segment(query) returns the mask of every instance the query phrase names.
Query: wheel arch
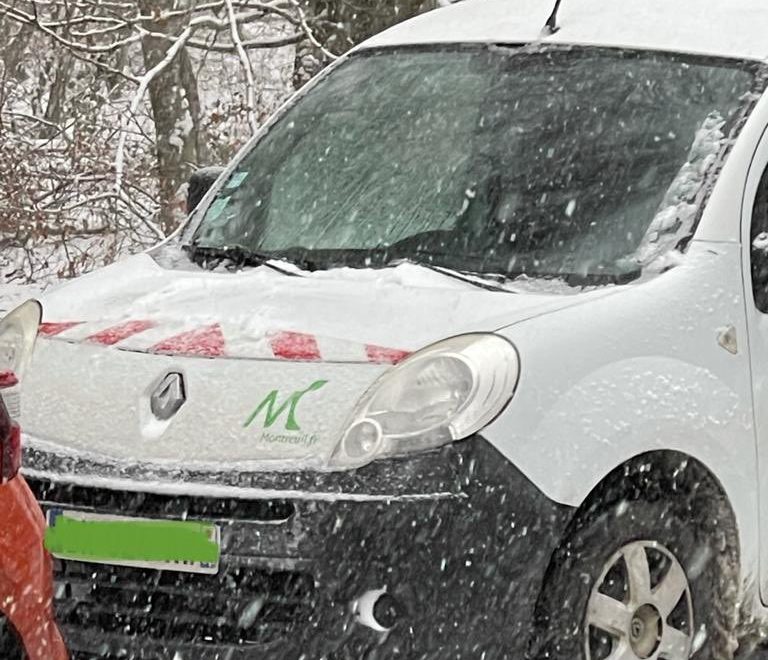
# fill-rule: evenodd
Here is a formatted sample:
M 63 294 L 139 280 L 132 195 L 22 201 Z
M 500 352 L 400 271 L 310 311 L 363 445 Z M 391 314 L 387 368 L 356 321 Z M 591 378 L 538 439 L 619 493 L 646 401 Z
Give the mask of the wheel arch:
M 654 450 L 638 454 L 624 461 L 609 472 L 594 486 L 576 512 L 574 519 L 597 509 L 601 503 L 610 503 L 618 499 L 656 499 L 667 496 L 671 492 L 681 493 L 687 491 L 687 495 L 695 500 L 702 499 L 724 506 L 720 513 L 725 513 L 730 531 L 734 536 L 734 542 L 738 547 L 738 521 L 725 487 L 712 469 L 698 458 L 678 450 Z
M 529 660 L 538 660 L 538 646 L 547 638 L 552 612 L 551 602 L 547 602 L 548 588 L 558 583 L 558 574 L 574 555 L 570 541 L 583 529 L 597 523 L 601 525 L 612 524 L 610 516 L 623 517 L 624 504 L 635 501 L 668 503 L 678 518 L 697 520 L 712 541 L 701 547 L 702 567 L 717 561 L 724 598 L 719 599 L 723 606 L 714 625 L 718 632 L 715 636 L 717 647 L 723 658 L 729 657 L 737 646 L 735 638 L 744 632 L 739 629 L 740 590 L 737 579 L 741 552 L 737 518 L 726 491 L 712 470 L 699 460 L 682 452 L 671 450 L 657 450 L 639 454 L 621 463 L 602 478 L 572 515 L 544 573 L 534 613 L 534 622 L 529 651 Z M 670 498 L 670 493 L 677 493 L 683 497 Z M 642 533 L 636 540 L 657 540 L 652 538 L 642 538 Z M 588 577 L 584 573 L 580 581 Z
M 683 498 L 678 504 L 695 519 L 707 523 L 721 531 L 724 542 L 738 564 L 741 558 L 741 548 L 738 518 L 728 496 L 726 489 L 713 470 L 699 459 L 686 453 L 674 450 L 654 450 L 635 455 L 614 468 L 597 483 L 574 513 L 565 531 L 561 545 L 577 526 L 622 501 L 632 501 L 637 499 L 656 500 L 669 497 L 670 493 L 682 494 Z

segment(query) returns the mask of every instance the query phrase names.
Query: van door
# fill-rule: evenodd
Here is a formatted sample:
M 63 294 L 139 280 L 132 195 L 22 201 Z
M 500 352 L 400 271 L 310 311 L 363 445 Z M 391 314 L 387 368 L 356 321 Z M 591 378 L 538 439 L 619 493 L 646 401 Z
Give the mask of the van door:
M 768 603 L 768 130 L 763 136 L 748 173 L 742 210 L 742 233 L 746 315 L 749 334 L 749 347 L 752 371 L 754 418 L 756 432 L 759 479 L 759 504 L 760 588 L 761 598 L 764 603 Z

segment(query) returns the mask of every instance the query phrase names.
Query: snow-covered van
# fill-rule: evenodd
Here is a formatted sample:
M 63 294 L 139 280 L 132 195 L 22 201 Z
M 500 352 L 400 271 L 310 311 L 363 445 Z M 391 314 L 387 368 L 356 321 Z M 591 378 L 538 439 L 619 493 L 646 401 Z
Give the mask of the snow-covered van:
M 56 558 L 57 609 L 75 657 L 344 659 L 555 658 L 561 660 L 725 660 L 762 628 L 768 610 L 768 347 L 768 8 L 762 0 L 563 0 L 556 15 L 544 0 L 467 0 L 404 23 L 355 48 L 289 101 L 225 170 L 177 235 L 154 249 L 59 287 L 43 297 L 44 321 L 22 401 L 27 475 L 48 514 L 48 547 Z

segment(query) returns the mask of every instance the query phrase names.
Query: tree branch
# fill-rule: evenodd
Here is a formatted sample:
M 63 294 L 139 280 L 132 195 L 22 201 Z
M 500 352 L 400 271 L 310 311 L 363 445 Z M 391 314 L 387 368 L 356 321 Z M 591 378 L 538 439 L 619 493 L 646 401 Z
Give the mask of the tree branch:
M 225 0 L 230 22 L 232 40 L 235 46 L 243 68 L 246 79 L 246 93 L 248 118 L 252 133 L 256 132 L 258 128 L 258 123 L 255 113 L 254 82 L 252 66 L 241 39 L 235 12 L 231 0 Z
M 169 65 L 183 47 L 195 29 L 191 22 L 168 49 L 164 58 L 155 66 L 144 74 L 139 81 L 139 87 L 133 96 L 128 115 L 124 117 L 123 124 L 119 137 L 115 160 L 115 188 L 119 195 L 122 188 L 122 181 L 124 166 L 124 153 L 127 134 L 127 122 L 135 116 L 151 81 Z
M 245 50 L 278 48 L 298 43 L 306 39 L 306 35 L 303 31 L 282 37 L 271 39 L 258 39 L 241 41 L 241 45 Z M 187 43 L 187 47 L 209 51 L 232 53 L 237 48 L 236 44 L 228 44 L 208 43 L 191 39 Z
M 300 24 L 310 43 L 318 49 L 331 61 L 338 59 L 338 56 L 337 56 L 328 50 L 318 41 L 308 23 L 305 14 L 298 1 L 299 0 L 290 0 L 299 16 Z

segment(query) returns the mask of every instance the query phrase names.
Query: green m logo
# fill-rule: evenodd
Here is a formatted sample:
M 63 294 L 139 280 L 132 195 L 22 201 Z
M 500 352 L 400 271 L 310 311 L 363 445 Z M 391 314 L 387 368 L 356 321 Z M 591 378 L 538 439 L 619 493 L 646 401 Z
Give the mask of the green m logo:
M 249 416 L 243 426 L 246 428 L 250 426 L 262 411 L 266 411 L 263 428 L 270 428 L 287 409 L 288 411 L 285 427 L 286 430 L 299 431 L 300 428 L 296 420 L 296 407 L 303 396 L 312 391 L 318 390 L 328 383 L 326 380 L 317 380 L 304 390 L 297 391 L 290 395 L 283 403 L 278 406 L 278 400 L 279 390 L 274 390 L 269 393 Z

